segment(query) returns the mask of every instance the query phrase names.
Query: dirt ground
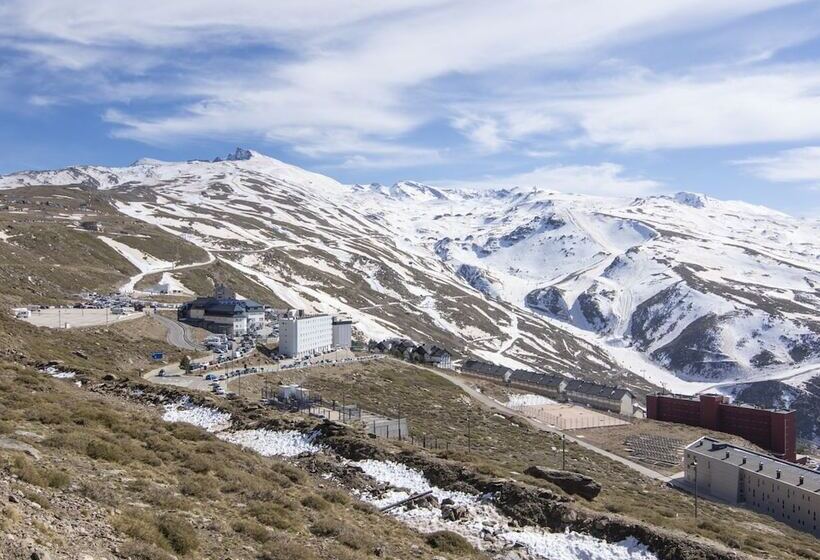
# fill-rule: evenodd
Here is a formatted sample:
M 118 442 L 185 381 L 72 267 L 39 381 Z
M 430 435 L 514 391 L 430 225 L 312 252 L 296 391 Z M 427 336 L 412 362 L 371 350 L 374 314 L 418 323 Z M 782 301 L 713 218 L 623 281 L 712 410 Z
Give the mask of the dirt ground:
M 564 430 L 583 430 L 629 424 L 627 420 L 622 419 L 582 406 L 564 403 L 555 403 L 533 406 L 522 406 L 517 408 L 529 416 Z

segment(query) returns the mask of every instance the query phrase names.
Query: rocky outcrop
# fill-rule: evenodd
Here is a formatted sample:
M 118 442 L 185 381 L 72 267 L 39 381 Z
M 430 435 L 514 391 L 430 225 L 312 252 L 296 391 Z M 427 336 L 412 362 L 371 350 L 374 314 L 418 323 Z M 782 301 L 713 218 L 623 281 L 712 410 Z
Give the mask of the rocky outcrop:
M 529 308 L 537 312 L 546 314 L 559 319 L 567 321 L 570 320 L 569 306 L 564 298 L 564 292 L 560 289 L 553 286 L 545 288 L 540 288 L 532 291 L 527 294 L 525 300 L 525 305 Z
M 462 264 L 457 268 L 456 273 L 459 277 L 463 279 L 474 288 L 489 297 L 494 298 L 498 296 L 498 291 L 492 281 L 482 269 L 472 265 Z
M 557 486 L 570 495 L 578 495 L 588 500 L 593 500 L 600 492 L 602 488 L 600 484 L 590 477 L 579 473 L 568 471 L 552 469 L 538 466 L 530 466 L 524 473 L 538 479 L 545 480 Z

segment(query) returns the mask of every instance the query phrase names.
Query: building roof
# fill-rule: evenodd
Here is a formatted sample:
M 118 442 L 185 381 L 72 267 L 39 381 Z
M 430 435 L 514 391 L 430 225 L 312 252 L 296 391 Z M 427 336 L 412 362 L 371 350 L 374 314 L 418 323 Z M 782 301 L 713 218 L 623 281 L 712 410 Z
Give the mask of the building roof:
M 590 382 L 578 380 L 571 380 L 567 382 L 566 391 L 602 398 L 613 400 L 621 400 L 625 394 L 634 398 L 634 395 L 628 389 L 612 386 L 608 386 Z
M 748 449 L 736 446 L 710 437 L 704 436 L 687 446 L 686 450 L 734 465 L 743 470 L 786 484 L 820 494 L 820 473 L 799 465 Z M 799 484 L 802 476 L 804 484 Z M 780 471 L 780 479 L 776 477 Z
M 206 314 L 217 316 L 230 316 L 239 317 L 246 316 L 249 311 L 256 312 L 264 310 L 262 305 L 252 300 L 224 299 L 219 299 L 211 297 L 200 297 L 187 304 L 187 308 L 203 309 Z
M 551 388 L 557 390 L 559 387 L 561 382 L 567 380 L 563 377 L 556 374 L 544 374 L 522 369 L 518 369 L 513 372 L 510 378 L 510 381 L 535 385 Z
M 462 370 L 464 370 L 491 376 L 503 378 L 503 377 L 513 370 L 510 368 L 476 360 L 468 360 L 462 365 Z

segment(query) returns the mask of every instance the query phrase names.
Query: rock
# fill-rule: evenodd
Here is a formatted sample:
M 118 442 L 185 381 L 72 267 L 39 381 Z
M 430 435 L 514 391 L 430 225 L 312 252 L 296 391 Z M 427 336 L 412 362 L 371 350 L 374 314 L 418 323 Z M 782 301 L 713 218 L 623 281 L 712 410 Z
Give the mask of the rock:
M 75 355 L 83 359 L 88 359 L 88 355 L 82 351 L 80 350 L 76 350 L 72 353 Z
M 579 495 L 588 500 L 594 499 L 601 492 L 601 485 L 590 477 L 575 472 L 544 468 L 539 466 L 530 466 L 524 473 L 530 476 L 547 481 L 557 486 L 569 494 L 574 495 Z
M 32 552 L 30 556 L 30 560 L 51 560 L 51 555 L 47 551 L 43 550 L 37 550 Z
M 8 500 L 11 503 L 19 503 L 19 502 L 18 498 L 14 495 L 9 493 Z
M 452 521 L 456 521 L 465 518 L 469 512 L 465 506 L 448 505 L 441 508 L 442 518 L 446 520 Z
M 112 374 L 109 373 L 102 377 L 103 381 L 117 381 L 118 379 L 118 377 L 116 375 Z

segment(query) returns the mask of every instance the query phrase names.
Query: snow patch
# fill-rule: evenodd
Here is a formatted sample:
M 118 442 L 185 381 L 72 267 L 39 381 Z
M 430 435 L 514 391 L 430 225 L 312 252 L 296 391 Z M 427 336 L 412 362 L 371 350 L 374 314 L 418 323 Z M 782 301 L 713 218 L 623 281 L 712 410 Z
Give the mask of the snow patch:
M 557 402 L 541 395 L 531 394 L 511 394 L 505 406 L 512 409 L 515 409 L 528 406 L 539 406 L 551 404 L 555 404 Z
M 300 432 L 294 430 L 284 431 L 274 431 L 263 429 L 253 429 L 218 433 L 217 437 L 230 443 L 236 444 L 256 452 L 265 457 L 275 456 L 292 457 L 305 453 L 313 454 L 319 452 L 321 448 L 313 443 L 310 437 Z
M 195 405 L 191 403 L 190 399 L 186 397 L 176 403 L 164 405 L 165 411 L 162 417 L 163 420 L 169 422 L 181 422 L 195 425 L 205 429 L 209 432 L 217 432 L 230 427 L 231 413 L 220 412 L 218 409 Z

